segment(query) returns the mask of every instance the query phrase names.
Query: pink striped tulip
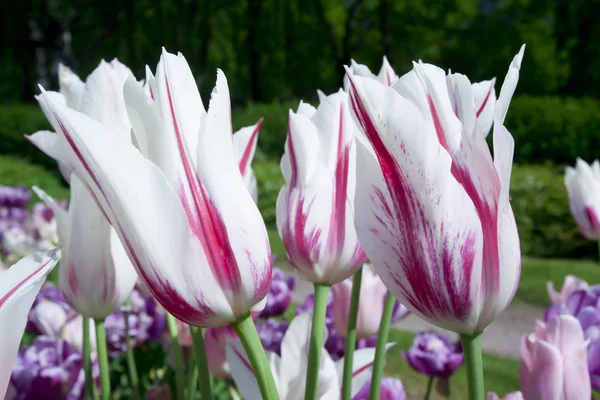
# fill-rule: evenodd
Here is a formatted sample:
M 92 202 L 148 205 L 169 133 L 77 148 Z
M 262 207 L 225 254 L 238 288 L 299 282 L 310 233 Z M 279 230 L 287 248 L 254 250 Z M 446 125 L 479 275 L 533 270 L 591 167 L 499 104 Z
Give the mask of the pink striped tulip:
M 277 389 L 281 400 L 293 400 L 301 398 L 304 391 L 308 358 L 308 352 L 312 313 L 303 313 L 294 318 L 284 336 L 281 346 L 281 355 L 267 351 L 267 358 L 276 383 Z M 227 359 L 232 376 L 244 399 L 261 399 L 258 385 L 251 366 L 244 349 L 239 341 L 230 340 L 227 345 Z M 336 400 L 340 399 L 344 358 L 334 362 L 323 347 L 321 357 L 318 387 L 318 400 Z M 355 351 L 353 360 L 352 389 L 352 396 L 356 395 L 371 376 L 375 352 L 375 348 L 366 348 Z M 388 343 L 388 348 L 394 345 Z M 323 343 L 327 342 L 325 337 Z
M 81 113 L 71 110 L 44 93 L 44 111 L 56 130 L 66 141 L 71 152 L 75 172 L 92 192 L 116 231 L 138 273 L 153 295 L 169 312 L 182 321 L 195 326 L 210 327 L 230 324 L 255 309 L 262 309 L 271 280 L 271 254 L 266 228 L 258 209 L 244 183 L 235 154 L 232 136 L 229 91 L 225 75 L 219 69 L 208 112 L 204 107 L 185 57 L 163 52 L 152 88 L 152 98 L 148 97 L 141 86 L 131 78 L 123 86 L 127 113 L 133 129 L 135 146 L 112 130 Z
M 516 86 L 524 47 L 511 64 L 495 109 L 493 160 L 484 138 L 476 128 L 476 112 L 472 86 L 464 75 L 448 75 L 433 65 L 419 63 L 391 89 L 371 79 L 351 76 L 350 95 L 353 113 L 364 135 L 357 136 L 357 155 L 356 226 L 360 241 L 377 273 L 392 293 L 411 311 L 435 325 L 459 333 L 481 332 L 512 300 L 519 281 L 521 260 L 517 228 L 509 200 L 509 189 L 514 140 L 503 124 L 509 103 Z
M 587 359 L 587 350 L 588 342 L 584 340 L 584 333 L 578 320 L 571 315 L 559 315 L 546 323 L 538 322 L 535 333 L 523 336 L 521 346 L 521 390 L 525 399 L 530 400 L 574 400 L 591 399 L 591 387 Z
M 384 298 L 387 292 L 387 288 L 368 263 L 363 266 L 363 267 L 357 319 L 356 323 L 357 339 L 367 338 L 377 334 L 383 313 L 384 303 Z M 340 283 L 333 285 L 331 289 L 333 296 L 333 315 L 335 327 L 339 334 L 345 338 L 347 331 L 347 327 L 350 308 L 351 293 L 353 285 L 352 278 L 348 278 Z
M 58 261 L 57 249 L 46 253 L 36 253 L 24 258 L 8 269 L 0 271 L 0 337 L 2 341 L 0 348 L 0 398 L 4 398 L 8 385 L 13 365 L 17 356 L 19 346 L 26 326 L 28 313 L 43 283 Z
M 285 152 L 280 163 L 286 183 L 280 192 L 277 201 L 277 226 L 291 264 L 311 282 L 334 284 L 351 276 L 364 262 L 366 257 L 359 243 L 353 223 L 355 182 L 356 177 L 354 136 L 355 127 L 350 114 L 347 94 L 341 91 L 324 98 L 316 110 L 309 105 L 301 103 L 296 114 L 290 110 Z
M 137 281 L 138 277 L 114 229 L 98 206 L 94 198 L 77 176 L 73 175 L 70 182 L 71 196 L 68 212 L 43 191 L 36 187 L 32 188 L 38 195 L 53 211 L 57 220 L 59 241 L 62 246 L 61 268 L 59 270 L 59 287 L 67 303 L 84 316 L 102 320 L 117 310 L 129 297 Z
M 578 157 L 575 168 L 567 167 L 565 174 L 565 184 L 569 198 L 571 212 L 583 236 L 591 240 L 600 240 L 600 163 L 597 159 L 590 165 Z
M 589 285 L 587 282 L 575 276 L 571 275 L 567 275 L 564 280 L 564 282 L 560 292 L 556 292 L 554 285 L 551 281 L 547 282 L 547 291 L 552 305 L 559 306 L 564 304 L 569 296 L 575 292 L 583 289 L 587 289 Z

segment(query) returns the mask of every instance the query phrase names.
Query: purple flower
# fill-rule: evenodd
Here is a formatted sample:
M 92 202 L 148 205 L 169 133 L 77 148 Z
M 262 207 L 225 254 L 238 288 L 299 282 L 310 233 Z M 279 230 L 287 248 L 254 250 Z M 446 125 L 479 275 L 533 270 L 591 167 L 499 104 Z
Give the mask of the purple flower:
M 25 208 L 27 205 L 31 197 L 31 193 L 27 187 L 23 186 L 14 186 L 12 187 L 8 186 L 0 185 L 0 207 L 11 208 L 17 207 L 20 208 Z
M 546 322 L 558 315 L 568 314 L 576 317 L 579 321 L 584 332 L 585 339 L 590 341 L 588 348 L 588 367 L 592 388 L 596 390 L 600 390 L 600 285 L 595 285 L 590 287 L 578 290 L 569 295 L 563 305 L 554 305 L 548 308 L 544 318 Z
M 289 325 L 286 321 L 270 319 L 269 320 L 258 322 L 256 325 L 259 337 L 264 348 L 268 351 L 274 352 L 281 356 L 281 343 Z
M 274 267 L 272 271 L 272 282 L 267 297 L 267 302 L 263 311 L 261 313 L 259 317 L 265 319 L 282 315 L 287 309 L 292 301 L 292 297 L 295 286 L 295 275 L 291 274 L 287 276 L 280 268 Z
M 417 333 L 410 349 L 406 352 L 402 352 L 403 356 L 414 370 L 428 376 L 446 378 L 452 375 L 464 362 L 464 357 L 461 345 L 459 341 L 453 342 L 446 337 L 433 331 Z
M 51 338 L 46 336 L 37 336 L 31 346 L 21 347 L 10 378 L 9 400 L 35 400 L 39 399 L 54 400 L 79 400 L 84 398 L 84 372 L 82 368 L 82 355 L 65 341 Z M 93 369 L 95 378 L 99 377 L 97 363 Z
M 389 378 L 383 378 L 381 382 L 381 390 L 379 400 L 405 400 L 407 397 L 405 390 L 401 381 L 398 379 L 387 377 Z M 357 394 L 353 398 L 353 400 L 369 400 L 370 389 L 371 383 L 371 379 L 369 379 Z
M 128 321 L 129 334 L 132 347 L 137 347 L 149 341 L 160 341 L 166 325 L 166 316 L 164 312 L 158 308 L 154 298 L 145 296 L 139 291 L 135 289 L 131 293 Z M 113 313 L 106 318 L 105 324 L 107 343 L 109 354 L 114 358 L 126 350 L 127 346 L 125 338 L 125 312 L 120 310 Z

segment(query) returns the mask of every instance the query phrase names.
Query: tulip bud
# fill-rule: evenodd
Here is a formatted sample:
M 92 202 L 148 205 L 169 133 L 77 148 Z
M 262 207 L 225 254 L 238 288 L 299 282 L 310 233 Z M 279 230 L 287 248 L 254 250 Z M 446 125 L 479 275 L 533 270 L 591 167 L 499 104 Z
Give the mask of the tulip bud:
M 589 399 L 591 395 L 591 389 L 587 358 L 587 343 L 584 339 L 584 333 L 578 320 L 569 315 L 561 315 L 551 319 L 548 323 L 538 322 L 535 332 L 522 337 L 521 348 L 521 390 L 526 400 L 574 400 Z
M 358 241 L 354 225 L 355 156 L 354 143 L 355 126 L 351 118 L 346 94 L 341 91 L 322 100 L 317 110 L 313 112 L 310 108 L 300 106 L 297 113 L 290 111 L 285 153 L 281 161 L 281 168 L 286 182 L 277 199 L 277 226 L 291 264 L 311 282 L 334 284 L 351 276 L 364 262 L 366 258 Z
M 565 174 L 565 184 L 569 198 L 571 212 L 583 236 L 591 240 L 600 240 L 600 162 L 596 159 L 591 166 L 578 157 L 575 168 L 567 167 Z
M 55 201 L 39 188 L 34 187 L 34 191 L 53 209 L 57 221 L 59 241 L 63 246 L 61 267 L 59 271 L 59 286 L 66 301 L 82 315 L 96 319 L 103 319 L 118 309 L 130 295 L 137 280 L 137 275 L 116 233 L 98 206 L 95 200 L 76 175 L 71 177 L 71 196 L 68 212 L 61 208 Z
M 356 325 L 357 339 L 367 338 L 378 333 L 384 306 L 384 298 L 387 292 L 387 288 L 376 274 L 370 265 L 366 264 L 363 267 L 357 318 Z M 332 286 L 334 317 L 335 328 L 339 334 L 345 337 L 347 330 L 352 288 L 352 277 Z

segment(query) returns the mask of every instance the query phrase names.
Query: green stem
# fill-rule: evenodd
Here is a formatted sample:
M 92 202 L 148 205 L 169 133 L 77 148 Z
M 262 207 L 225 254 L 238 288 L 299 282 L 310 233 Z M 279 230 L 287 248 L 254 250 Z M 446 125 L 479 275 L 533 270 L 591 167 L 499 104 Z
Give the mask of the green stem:
M 275 382 L 264 349 L 262 345 L 252 318 L 250 314 L 248 313 L 237 321 L 231 324 L 231 326 L 237 334 L 247 354 L 259 387 L 263 400 L 279 400 L 279 396 Z
M 185 379 L 183 362 L 181 349 L 179 341 L 179 334 L 176 320 L 174 316 L 167 312 L 167 321 L 171 340 L 173 356 L 175 363 L 175 377 L 176 395 L 176 399 L 180 400 L 184 400 L 184 383 Z
M 320 358 L 323 345 L 323 341 L 325 324 L 325 317 L 330 286 L 326 284 L 318 283 L 314 283 L 314 306 L 309 351 L 305 391 L 305 400 L 316 400 L 318 393 L 318 382 L 320 367 Z
M 460 336 L 463 348 L 467 373 L 468 383 L 469 400 L 483 400 L 485 397 L 483 375 L 481 337 L 481 333 L 477 333 L 472 335 L 468 335 L 464 334 Z
M 193 353 L 191 358 L 189 374 L 187 378 L 188 382 L 187 396 L 188 400 L 194 400 L 196 396 L 198 381 L 199 377 L 198 370 L 195 353 Z
M 200 391 L 202 399 L 211 399 L 211 385 L 210 374 L 207 361 L 204 340 L 204 329 L 199 329 L 194 327 L 190 327 L 192 336 L 197 369 L 201 378 L 200 383 Z
M 395 297 L 388 291 L 385 298 L 383 311 L 380 324 L 376 345 L 375 357 L 373 365 L 373 369 L 370 392 L 370 399 L 379 399 L 380 395 L 380 390 L 383 371 L 387 349 L 388 336 L 395 303 Z
M 599 262 L 600 260 L 600 241 L 598 241 L 598 250 Z
M 130 301 L 128 297 L 124 305 L 125 307 L 124 315 L 125 329 L 126 353 L 126 361 L 128 366 L 129 376 L 129 382 L 134 393 L 135 400 L 140 399 L 140 390 L 139 381 L 133 349 L 131 344 L 131 340 L 129 330 Z
M 94 384 L 92 372 L 91 350 L 90 329 L 90 317 L 83 317 L 82 319 L 83 343 L 82 341 L 83 362 L 85 377 L 85 398 L 92 400 L 96 398 L 96 393 L 94 388 Z
M 434 377 L 429 377 L 427 386 L 426 393 L 424 399 L 425 400 L 429 400 L 430 398 L 431 393 L 433 385 L 434 379 Z
M 97 345 L 97 354 L 100 371 L 101 387 L 101 396 L 102 400 L 111 400 L 111 391 L 110 376 L 108 364 L 108 359 L 104 321 L 105 320 L 95 320 L 95 326 Z
M 343 373 L 342 394 L 342 400 L 350 400 L 352 393 L 352 383 L 353 361 L 354 352 L 356 345 L 356 338 L 357 334 L 356 329 L 357 319 L 359 304 L 360 292 L 362 277 L 362 267 L 355 272 L 353 279 L 346 336 Z

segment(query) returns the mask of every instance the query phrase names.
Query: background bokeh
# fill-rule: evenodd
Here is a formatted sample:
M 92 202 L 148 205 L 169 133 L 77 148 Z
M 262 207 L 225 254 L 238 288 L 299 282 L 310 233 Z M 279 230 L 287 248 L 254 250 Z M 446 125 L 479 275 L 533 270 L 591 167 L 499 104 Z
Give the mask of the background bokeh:
M 101 61 L 116 58 L 130 67 L 139 80 L 144 78 L 146 63 L 154 70 L 162 47 L 185 54 L 207 104 L 218 67 L 226 71 L 234 105 L 233 122 L 236 129 L 265 117 L 254 167 L 259 181 L 259 204 L 269 226 L 275 225 L 274 203 L 282 182 L 278 165 L 286 135 L 288 109 L 297 107 L 300 98 L 316 104 L 316 88 L 330 93 L 341 87 L 345 65 L 352 58 L 378 72 L 384 53 L 400 76 L 409 70 L 413 60 L 424 60 L 467 75 L 473 82 L 496 77 L 498 91 L 510 61 L 522 43 L 527 44 L 520 82 L 505 123 L 517 141 L 511 192 L 523 250 L 526 256 L 565 258 L 596 258 L 597 245 L 582 238 L 570 215 L 563 180 L 564 167 L 579 157 L 592 162 L 600 150 L 600 25 L 594 23 L 600 13 L 600 2 L 595 0 L 249 0 L 51 0 L 5 1 L 0 16 L 0 30 L 4 35 L 0 51 L 0 178 L 3 184 L 40 184 L 40 177 L 26 172 L 37 167 L 57 182 L 44 181 L 43 187 L 62 187 L 54 162 L 25 141 L 22 136 L 49 127 L 33 98 L 39 82 L 48 89 L 57 89 L 57 63 L 65 63 L 84 79 Z

